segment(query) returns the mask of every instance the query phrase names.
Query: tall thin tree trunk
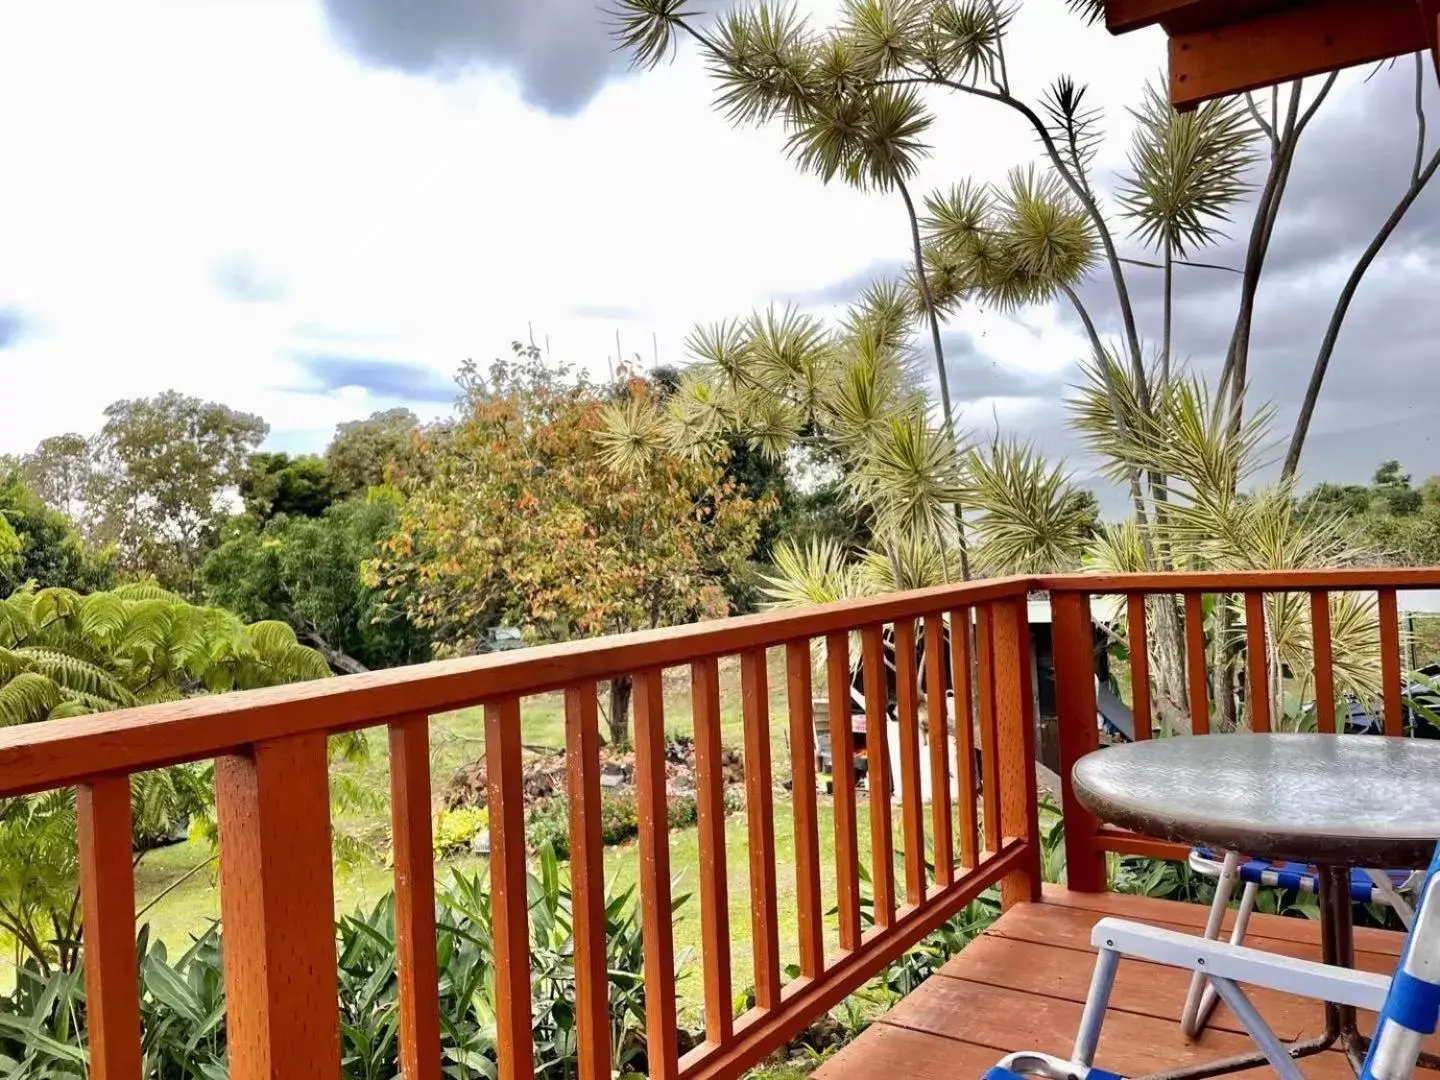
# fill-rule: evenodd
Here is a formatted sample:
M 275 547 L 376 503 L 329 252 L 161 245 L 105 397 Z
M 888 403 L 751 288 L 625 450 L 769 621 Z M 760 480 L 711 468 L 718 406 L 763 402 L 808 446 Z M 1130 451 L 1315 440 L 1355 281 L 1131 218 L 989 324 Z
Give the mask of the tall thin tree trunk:
M 931 332 L 933 349 L 940 392 L 945 432 L 953 442 L 957 439 L 938 314 L 925 270 L 923 247 L 916 210 L 907 186 L 897 177 L 897 186 L 905 205 L 910 226 L 915 270 Z M 970 580 L 970 569 L 962 506 L 957 501 L 954 508 L 962 581 Z
M 611 679 L 609 686 L 609 703 L 607 723 L 611 745 L 616 748 L 624 748 L 630 746 L 630 735 L 629 716 L 632 691 L 632 679 L 629 676 Z
M 1337 300 L 1318 353 L 1283 466 L 1282 478 L 1288 480 L 1295 475 L 1324 379 L 1344 320 L 1362 278 L 1406 213 L 1440 166 L 1440 149 L 1425 164 L 1426 121 L 1423 104 L 1425 65 L 1423 54 L 1416 53 L 1415 109 L 1417 122 L 1416 153 L 1409 185 L 1354 266 Z

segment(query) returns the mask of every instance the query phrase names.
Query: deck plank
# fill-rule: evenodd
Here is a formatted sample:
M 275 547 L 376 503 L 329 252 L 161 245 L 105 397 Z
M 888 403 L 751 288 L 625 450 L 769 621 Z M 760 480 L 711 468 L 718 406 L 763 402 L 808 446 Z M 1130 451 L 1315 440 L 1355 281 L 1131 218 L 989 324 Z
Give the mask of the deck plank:
M 865 1080 L 885 1072 L 904 1072 L 908 1080 L 976 1077 L 1007 1052 L 1030 1049 L 1068 1055 L 1077 1029 L 1093 966 L 1090 932 L 1097 917 L 1114 915 L 1192 931 L 1202 926 L 1204 907 L 1115 894 L 1078 894 L 1047 885 L 1042 902 L 1016 905 L 983 935 L 813 1074 L 820 1080 Z M 1181 971 L 1129 960 L 1120 966 L 1096 1061 L 1103 1067 L 1132 1076 L 1197 1063 L 1253 1049 L 1253 1044 L 1222 1005 L 1207 1032 L 1197 1044 L 1186 1044 L 1177 1022 L 1189 978 Z M 1318 926 L 1306 920 L 1256 915 L 1248 944 L 1286 955 L 1319 958 Z M 1324 1018 L 1320 1004 L 1271 991 L 1251 990 L 1251 998 L 1284 1040 L 1318 1033 Z M 1402 935 L 1383 931 L 1357 930 L 1357 963 L 1366 970 L 1392 972 Z M 1354 1080 L 1343 1054 L 1333 1051 L 1307 1059 L 1303 1070 L 1314 1080 Z M 1274 1074 L 1266 1067 L 1239 1075 L 1254 1077 Z M 1369 1029 L 1373 1018 L 1362 1015 L 1361 1029 Z

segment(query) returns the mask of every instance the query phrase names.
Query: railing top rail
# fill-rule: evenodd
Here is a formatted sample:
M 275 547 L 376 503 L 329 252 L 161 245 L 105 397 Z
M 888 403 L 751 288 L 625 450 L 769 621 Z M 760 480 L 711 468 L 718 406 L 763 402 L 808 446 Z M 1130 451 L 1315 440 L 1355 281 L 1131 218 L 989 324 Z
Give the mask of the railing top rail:
M 419 665 L 0 729 L 0 798 L 67 786 L 97 775 L 134 772 L 212 757 L 267 740 L 315 732 L 338 733 L 410 716 L 440 713 L 505 697 L 544 693 L 583 680 L 597 680 L 816 637 L 895 619 L 915 618 L 956 607 L 1026 594 L 1030 578 L 1010 577 L 844 601 L 812 608 L 774 612 Z
M 1055 592 L 1080 592 L 1092 594 L 1268 591 L 1304 591 L 1308 590 L 1357 591 L 1385 588 L 1418 590 L 1440 588 L 1440 567 L 1414 568 L 1361 568 L 1219 571 L 1125 574 L 1091 574 L 1079 573 L 1037 576 L 1030 581 L 1031 589 Z
M 910 618 L 1040 590 L 1091 593 L 1347 590 L 1440 588 L 1440 568 L 1347 568 L 1337 569 L 1139 574 L 1069 574 L 1001 578 L 847 601 L 806 609 L 776 612 L 412 666 L 274 688 L 188 700 L 0 730 L 0 798 L 66 786 L 97 775 L 133 772 L 216 756 L 265 740 L 315 732 L 338 733 L 410 716 L 440 713 L 512 695 L 523 696 L 551 691 L 582 680 L 603 680 L 650 668 L 683 665 L 696 660 L 845 631 L 868 624 Z

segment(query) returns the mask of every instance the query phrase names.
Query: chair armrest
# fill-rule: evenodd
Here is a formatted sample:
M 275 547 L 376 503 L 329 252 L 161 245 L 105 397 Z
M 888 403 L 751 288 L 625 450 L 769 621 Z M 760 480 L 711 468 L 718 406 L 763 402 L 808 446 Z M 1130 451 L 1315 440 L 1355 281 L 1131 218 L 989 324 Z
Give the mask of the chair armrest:
M 1092 933 L 1092 945 L 1100 949 L 1250 985 L 1261 986 L 1308 998 L 1380 1012 L 1391 982 L 1389 977 L 1271 953 L 1253 948 L 1120 919 L 1106 917 L 1098 921 Z

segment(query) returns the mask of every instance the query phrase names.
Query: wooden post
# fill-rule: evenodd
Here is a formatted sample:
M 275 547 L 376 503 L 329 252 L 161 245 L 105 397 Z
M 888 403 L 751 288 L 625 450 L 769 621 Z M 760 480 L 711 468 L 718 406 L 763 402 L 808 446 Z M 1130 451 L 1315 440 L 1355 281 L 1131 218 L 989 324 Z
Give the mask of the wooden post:
M 130 779 L 125 775 L 102 777 L 79 787 L 76 801 L 90 1066 L 92 1080 L 141 1080 L 141 1037 L 137 965 Z
M 954 854 L 952 808 L 950 789 L 948 719 L 945 687 L 947 659 L 944 644 L 944 626 L 940 614 L 925 616 L 924 626 L 927 702 L 927 719 L 932 797 L 932 825 L 934 856 L 934 880 L 938 888 L 948 887 L 954 881 Z
M 814 765 L 814 734 L 812 710 L 812 677 L 810 644 L 807 639 L 788 643 L 786 647 L 787 691 L 791 756 L 792 804 L 795 843 L 797 927 L 800 973 L 805 978 L 817 978 L 823 969 L 824 957 L 816 787 Z
M 853 950 L 859 947 L 861 935 L 860 922 L 857 829 L 856 783 L 847 633 L 839 632 L 827 636 L 827 688 L 830 722 L 835 838 L 836 890 L 839 942 L 841 950 Z
M 521 756 L 521 716 L 518 698 L 512 697 L 485 705 L 485 727 L 490 850 L 490 878 L 496 1000 L 496 1037 L 499 1080 L 528 1080 L 534 1076 L 529 950 L 528 889 L 525 853 L 524 798 Z
M 1192 734 L 1204 734 L 1209 732 L 1208 675 L 1203 620 L 1203 595 L 1191 592 L 1184 595 L 1186 662 L 1190 703 L 1190 730 Z
M 866 721 L 872 874 L 874 926 L 888 928 L 895 922 L 895 896 L 892 818 L 892 786 L 889 772 L 887 695 L 882 626 L 875 624 L 862 628 L 862 658 Z
M 1007 875 L 1001 882 L 1002 905 L 1007 908 L 1019 902 L 1038 900 L 1041 894 L 1041 860 L 1036 781 L 1033 686 L 1026 598 L 1023 594 L 1016 598 L 992 603 L 992 651 L 996 708 L 1000 823 L 1003 837 L 1020 839 L 1029 847 L 1024 869 Z
M 1269 732 L 1271 728 L 1271 715 L 1268 676 L 1268 652 L 1264 593 L 1248 590 L 1244 595 L 1246 622 L 1246 649 L 1247 669 L 1246 695 L 1250 708 L 1251 732 Z
M 701 953 L 707 1040 L 717 1046 L 729 1041 L 733 1030 L 733 1015 L 724 795 L 720 731 L 721 717 L 718 665 L 713 657 L 694 662 L 691 677 L 696 764 L 697 827 L 699 848 L 699 894 L 702 942 Z
M 1095 844 L 1100 822 L 1075 798 L 1072 775 L 1076 761 L 1098 747 L 1093 627 L 1088 593 L 1055 592 L 1051 594 L 1062 808 L 1064 818 L 1068 889 L 1081 892 L 1102 892 L 1106 884 L 1104 853 Z
M 403 1075 L 421 1080 L 439 1080 L 441 1074 L 435 908 L 434 857 L 432 833 L 428 716 L 420 715 L 392 723 L 388 729 L 395 900 L 395 927 L 401 1027 L 400 1054 Z
M 660 669 L 650 669 L 635 676 L 635 771 L 639 817 L 640 878 L 649 1076 L 654 1080 L 674 1080 L 678 1075 L 677 1026 L 668 819 L 665 782 L 663 690 Z
M 1333 734 L 1336 730 L 1336 705 L 1334 693 L 1331 623 L 1328 592 L 1321 590 L 1311 590 L 1309 594 L 1312 626 L 1312 636 L 1315 676 L 1315 700 L 1317 727 L 1320 732 Z
M 924 902 L 926 890 L 924 858 L 925 854 L 924 815 L 921 786 L 920 729 L 917 692 L 916 633 L 913 620 L 901 619 L 896 622 L 894 630 L 901 796 L 901 811 L 907 905 L 918 906 Z
M 1127 596 L 1128 639 L 1134 726 L 1136 740 L 1147 740 L 1152 734 L 1151 691 L 1149 669 L 1145 593 L 1134 593 Z
M 987 603 L 976 608 L 976 677 L 979 719 L 982 832 L 985 850 L 991 853 L 998 852 L 1001 841 L 999 799 L 1000 778 L 997 761 L 996 706 L 994 663 L 993 604 Z
M 741 654 L 742 708 L 746 794 L 746 814 L 748 827 L 753 968 L 756 1006 L 770 1011 L 780 1005 L 780 962 L 779 955 L 771 753 L 765 649 L 749 650 Z
M 1384 733 L 1388 736 L 1397 737 L 1404 735 L 1400 641 L 1396 590 L 1387 588 L 1378 591 L 1378 611 Z
M 258 743 L 247 752 L 217 758 L 215 776 L 220 844 L 221 913 L 225 936 L 224 959 L 230 1077 L 234 1080 L 332 1080 L 340 1075 L 340 1051 L 326 735 L 317 732 Z
M 569 799 L 570 870 L 577 1007 L 576 1028 L 580 1080 L 610 1080 L 611 1064 L 606 902 L 600 806 L 597 684 L 592 680 L 565 689 L 567 787 Z
M 978 864 L 979 852 L 975 774 L 974 715 L 972 700 L 974 684 L 971 641 L 972 627 L 971 608 L 965 607 L 950 611 L 951 670 L 954 695 L 957 798 L 959 813 L 959 847 L 961 864 L 972 870 Z

